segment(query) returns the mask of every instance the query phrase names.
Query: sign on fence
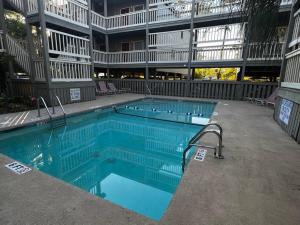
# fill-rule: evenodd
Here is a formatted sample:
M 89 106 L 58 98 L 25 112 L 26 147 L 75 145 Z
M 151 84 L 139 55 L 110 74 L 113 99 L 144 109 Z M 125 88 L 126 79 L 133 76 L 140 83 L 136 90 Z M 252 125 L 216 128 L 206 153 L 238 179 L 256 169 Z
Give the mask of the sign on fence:
M 74 88 L 70 89 L 70 95 L 71 101 L 80 101 L 81 99 L 81 97 L 80 88 Z
M 289 119 L 293 106 L 293 102 L 290 101 L 285 99 L 282 99 L 282 101 L 280 111 L 279 118 L 284 124 L 288 125 Z

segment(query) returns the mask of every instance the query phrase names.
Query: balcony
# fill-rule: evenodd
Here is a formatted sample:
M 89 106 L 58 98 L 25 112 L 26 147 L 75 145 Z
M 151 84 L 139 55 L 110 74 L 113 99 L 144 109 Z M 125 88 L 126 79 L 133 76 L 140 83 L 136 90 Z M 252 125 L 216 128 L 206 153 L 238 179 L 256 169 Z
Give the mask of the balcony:
M 3 33 L 0 29 L 0 52 L 4 52 L 5 50 L 4 43 L 3 34 Z
M 297 45 L 298 44 L 300 44 L 300 9 L 294 14 L 295 20 L 294 24 L 295 23 L 293 32 L 291 44 L 290 42 L 289 47 L 293 47 Z

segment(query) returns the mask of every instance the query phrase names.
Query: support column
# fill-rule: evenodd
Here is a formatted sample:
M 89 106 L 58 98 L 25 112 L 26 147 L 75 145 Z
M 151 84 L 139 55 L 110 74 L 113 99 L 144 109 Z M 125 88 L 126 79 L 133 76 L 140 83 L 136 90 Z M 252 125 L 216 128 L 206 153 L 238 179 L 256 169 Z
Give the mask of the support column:
M 192 0 L 191 20 L 190 27 L 190 32 L 189 47 L 188 64 L 188 75 L 185 87 L 185 95 L 186 97 L 190 96 L 190 84 L 192 77 L 192 70 L 191 65 L 193 58 L 193 51 L 194 33 L 194 26 L 195 8 L 195 0 Z
M 91 12 L 91 0 L 88 0 L 88 15 L 87 13 L 88 17 L 87 20 L 89 28 L 89 37 L 90 41 L 89 42 L 90 58 L 91 66 L 90 71 L 91 75 L 93 78 L 94 80 L 94 63 L 93 46 L 93 36 L 92 29 Z
M 290 13 L 289 24 L 287 33 L 286 40 L 285 44 L 282 50 L 284 52 L 282 61 L 281 66 L 280 74 L 279 85 L 277 86 L 281 87 L 281 82 L 284 82 L 286 66 L 287 62 L 286 57 L 286 53 L 288 53 L 289 49 L 289 43 L 291 42 L 293 33 L 295 20 L 294 16 L 296 9 L 295 10 L 295 5 L 296 1 L 293 1 L 292 6 L 291 12 Z
M 3 0 L 0 0 L 0 27 L 3 31 L 3 41 L 4 47 L 6 50 L 7 55 L 8 53 L 8 45 L 6 36 L 7 32 L 7 28 L 5 20 L 4 11 L 4 9 Z M 13 61 L 10 56 L 8 62 L 8 73 L 7 82 L 8 86 L 7 89 L 8 95 L 12 96 L 14 95 L 12 85 L 11 78 L 13 77 L 14 73 L 13 65 Z
M 110 51 L 109 46 L 109 38 L 108 34 L 105 34 L 105 40 L 106 52 L 109 52 Z M 107 0 L 104 0 L 104 17 L 107 18 L 108 16 L 108 11 Z M 106 68 L 107 79 L 110 79 L 110 70 L 109 68 Z M 108 65 L 106 66 L 108 67 Z
M 24 7 L 26 15 L 25 16 L 26 37 L 26 41 L 27 45 L 26 45 L 29 56 L 30 64 L 30 74 L 29 74 L 31 82 L 34 82 L 35 80 L 36 75 L 35 73 L 34 60 L 33 62 L 34 53 L 33 49 L 34 49 L 33 39 L 31 26 L 28 21 L 28 14 L 27 16 L 28 10 L 28 1 L 24 1 Z M 35 87 L 33 84 L 33 93 L 35 93 Z
M 44 70 L 46 82 L 46 94 L 47 94 L 46 98 L 52 105 L 51 93 L 51 89 L 50 91 L 51 85 L 50 68 L 50 64 L 48 44 L 48 39 L 46 31 L 46 21 L 44 11 L 44 1 L 42 0 L 38 0 L 38 8 L 41 34 L 42 38 L 43 52 L 44 66 Z
M 243 57 L 243 62 L 241 72 L 239 77 L 238 75 L 237 81 L 243 81 L 244 79 L 246 68 L 247 61 L 249 48 L 250 38 L 250 32 L 248 28 L 247 29 L 245 24 L 244 30 L 244 34 L 246 29 L 246 36 L 244 38 L 243 52 L 242 59 Z
M 148 88 L 149 88 L 148 84 L 149 80 L 149 0 L 146 0 L 146 41 L 145 39 L 146 43 L 145 60 L 146 65 L 145 68 L 145 83 L 146 81 L 145 89 L 145 93 L 146 93 Z

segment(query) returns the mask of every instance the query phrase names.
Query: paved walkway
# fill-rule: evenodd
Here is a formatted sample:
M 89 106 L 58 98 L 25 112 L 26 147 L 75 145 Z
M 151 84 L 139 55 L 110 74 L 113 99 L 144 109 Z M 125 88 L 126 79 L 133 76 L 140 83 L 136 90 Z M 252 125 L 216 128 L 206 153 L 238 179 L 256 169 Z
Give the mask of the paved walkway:
M 13 161 L 0 154 L 0 224 L 25 225 L 65 225 L 69 224 L 82 225 L 121 225 L 125 224 L 136 225 L 150 224 L 173 225 L 298 225 L 300 218 L 300 146 L 286 134 L 272 119 L 272 109 L 244 102 L 232 101 L 220 101 L 216 109 L 217 115 L 213 118 L 221 123 L 224 129 L 224 160 L 215 160 L 210 150 L 204 162 L 191 160 L 169 208 L 162 220 L 158 223 L 94 196 L 66 183 L 35 170 L 22 176 L 16 175 L 4 168 L 4 164 Z M 126 95 L 119 97 L 110 96 L 111 100 L 97 99 L 102 104 L 112 104 L 141 97 L 137 95 Z M 76 106 L 82 108 L 96 106 L 89 103 L 83 103 Z M 205 142 L 213 142 L 211 136 Z
M 130 94 L 122 94 L 120 95 L 98 96 L 96 100 L 87 102 L 73 104 L 63 105 L 67 115 L 92 110 L 100 107 L 107 106 L 115 104 L 122 102 L 130 101 L 142 98 L 144 97 L 144 95 Z M 23 126 L 27 124 L 35 123 L 39 121 L 43 121 L 49 119 L 49 117 L 45 109 L 41 109 L 41 117 L 37 117 L 38 113 L 37 110 L 34 110 L 22 112 L 6 114 L 0 114 L 0 131 Z M 62 112 L 59 107 L 55 107 L 56 114 L 53 115 L 53 117 L 62 116 Z M 49 108 L 50 112 L 52 113 L 52 108 Z

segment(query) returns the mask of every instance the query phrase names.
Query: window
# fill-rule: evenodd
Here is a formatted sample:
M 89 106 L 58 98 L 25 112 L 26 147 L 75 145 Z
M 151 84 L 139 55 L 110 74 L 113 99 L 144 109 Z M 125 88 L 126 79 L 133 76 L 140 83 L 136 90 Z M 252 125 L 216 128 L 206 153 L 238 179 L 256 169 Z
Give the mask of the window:
M 121 50 L 124 51 L 129 51 L 130 50 L 130 46 L 128 42 L 125 42 L 121 43 Z
M 130 12 L 130 8 L 128 7 L 120 9 L 120 14 L 125 14 Z
M 134 50 L 143 50 L 144 48 L 144 42 L 142 41 L 138 41 L 134 42 L 134 46 L 133 44 Z
M 142 3 L 141 5 L 137 5 L 133 6 L 133 11 L 140 11 L 144 9 L 144 5 Z

